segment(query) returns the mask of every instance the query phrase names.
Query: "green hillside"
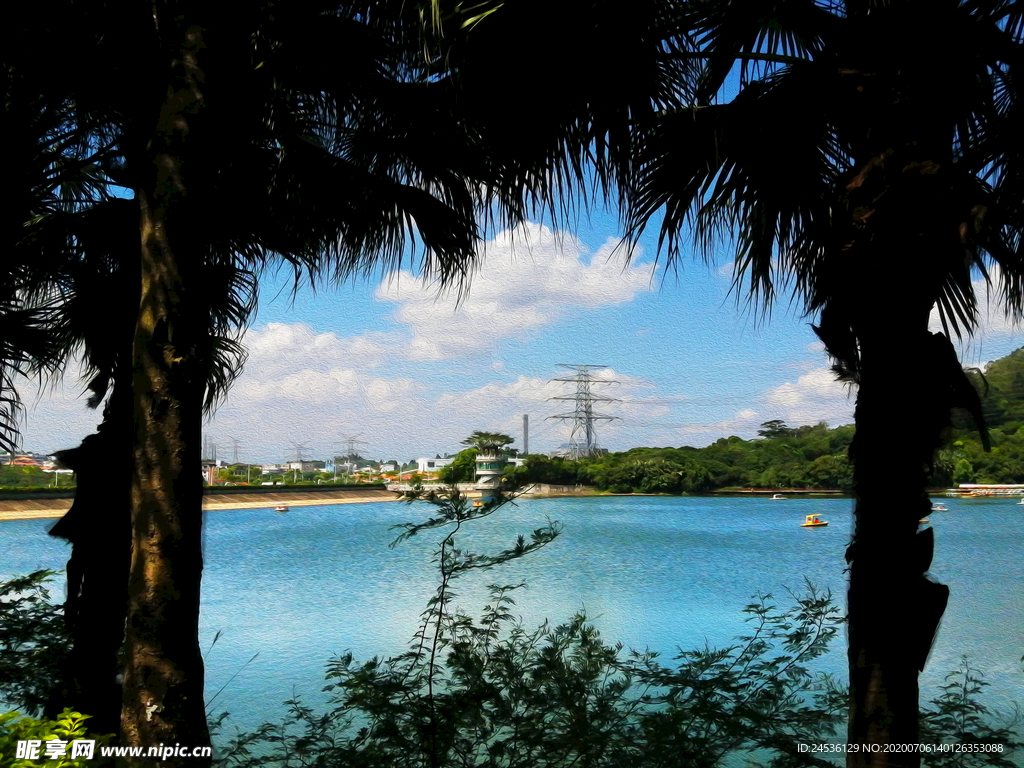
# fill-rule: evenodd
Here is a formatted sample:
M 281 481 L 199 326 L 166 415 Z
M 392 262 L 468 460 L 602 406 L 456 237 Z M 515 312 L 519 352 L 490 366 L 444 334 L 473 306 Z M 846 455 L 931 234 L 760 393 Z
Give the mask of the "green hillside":
M 728 488 L 759 489 L 796 488 L 850 490 L 853 470 L 845 453 L 854 435 L 853 424 L 831 428 L 826 423 L 792 428 L 777 420 L 763 424 L 758 438 L 748 441 L 732 435 L 704 448 L 689 447 L 637 448 L 576 462 L 530 455 L 526 466 L 510 472 L 525 481 L 561 484 L 578 482 L 615 493 L 699 493 Z M 977 371 L 969 374 L 982 397 L 983 411 L 991 437 L 992 452 L 984 452 L 973 418 L 965 412 L 955 411 L 948 444 L 938 452 L 932 486 L 948 488 L 958 483 L 1024 483 L 1024 348 L 989 364 L 984 375 Z M 899 450 L 899 425 L 894 425 L 893 450 Z

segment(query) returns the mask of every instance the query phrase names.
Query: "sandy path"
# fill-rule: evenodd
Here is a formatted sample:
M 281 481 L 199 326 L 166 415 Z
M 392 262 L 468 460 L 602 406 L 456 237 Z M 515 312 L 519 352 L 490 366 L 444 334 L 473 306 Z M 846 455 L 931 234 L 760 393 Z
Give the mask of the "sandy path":
M 204 498 L 204 510 L 217 510 L 272 508 L 279 504 L 295 507 L 393 501 L 399 500 L 397 494 L 383 490 L 374 489 L 365 491 L 351 490 L 340 490 L 336 492 L 273 492 L 257 494 L 217 495 Z M 38 499 L 27 498 L 14 500 L 0 500 L 0 520 L 61 518 L 71 505 L 72 499 Z

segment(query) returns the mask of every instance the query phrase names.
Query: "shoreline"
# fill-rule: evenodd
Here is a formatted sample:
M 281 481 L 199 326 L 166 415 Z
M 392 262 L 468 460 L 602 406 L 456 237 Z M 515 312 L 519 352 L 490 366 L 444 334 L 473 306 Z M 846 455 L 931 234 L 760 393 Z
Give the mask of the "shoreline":
M 315 495 L 300 492 L 259 494 L 263 498 L 253 498 L 256 494 L 239 494 L 238 500 L 227 500 L 231 497 L 211 496 L 204 498 L 203 511 L 250 509 L 264 508 L 272 511 L 277 504 L 285 504 L 289 507 L 322 506 L 399 501 L 400 497 L 392 491 L 374 491 L 341 492 L 329 495 L 322 493 L 314 494 L 319 498 L 309 498 Z M 30 500 L 0 501 L 0 522 L 17 520 L 61 518 L 70 508 L 73 499 Z M 21 509 L 12 508 L 18 506 L 25 507 Z

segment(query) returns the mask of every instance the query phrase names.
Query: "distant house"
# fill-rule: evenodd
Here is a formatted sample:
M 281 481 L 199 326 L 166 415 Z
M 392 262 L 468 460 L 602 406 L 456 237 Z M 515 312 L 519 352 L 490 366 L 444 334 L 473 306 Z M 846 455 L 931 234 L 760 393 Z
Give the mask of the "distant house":
M 213 485 L 214 483 L 218 466 L 218 462 L 214 460 L 202 460 L 202 470 L 204 482 L 209 485 Z
M 434 474 L 441 468 L 450 464 L 455 460 L 453 456 L 448 458 L 417 458 L 417 472 L 421 474 Z

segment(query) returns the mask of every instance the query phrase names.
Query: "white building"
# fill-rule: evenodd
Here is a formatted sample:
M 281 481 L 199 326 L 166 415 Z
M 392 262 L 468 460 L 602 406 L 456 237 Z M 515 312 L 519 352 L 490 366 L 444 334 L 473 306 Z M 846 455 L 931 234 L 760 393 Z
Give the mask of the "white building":
M 490 452 L 481 449 L 476 456 L 476 489 L 480 494 L 480 498 L 485 501 L 491 498 L 499 491 L 501 479 L 508 462 L 507 458 L 498 451 Z
M 436 458 L 417 458 L 417 472 L 421 474 L 434 474 L 442 467 L 449 465 L 454 461 L 454 457 L 440 459 Z

